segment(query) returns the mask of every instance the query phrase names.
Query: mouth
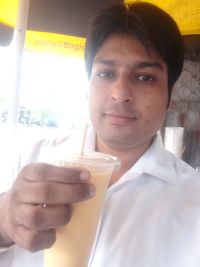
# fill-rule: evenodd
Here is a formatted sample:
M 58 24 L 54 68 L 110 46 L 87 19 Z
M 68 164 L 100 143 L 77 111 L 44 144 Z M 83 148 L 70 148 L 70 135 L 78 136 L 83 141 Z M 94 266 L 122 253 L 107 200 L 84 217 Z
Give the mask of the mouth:
M 134 121 L 135 121 L 138 119 L 134 116 L 130 116 L 126 114 L 112 113 L 104 113 L 104 115 L 109 122 L 114 125 L 123 126 L 125 126 L 133 122 Z

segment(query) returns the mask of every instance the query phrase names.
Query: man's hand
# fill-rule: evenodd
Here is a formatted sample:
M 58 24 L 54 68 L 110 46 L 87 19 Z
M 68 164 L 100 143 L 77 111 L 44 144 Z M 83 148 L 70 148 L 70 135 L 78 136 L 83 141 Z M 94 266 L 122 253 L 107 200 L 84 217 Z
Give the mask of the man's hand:
M 32 252 L 48 248 L 55 242 L 55 229 L 68 223 L 72 215 L 72 210 L 71 203 L 82 201 L 94 195 L 95 190 L 94 185 L 89 184 L 90 174 L 88 171 L 81 169 L 58 167 L 52 165 L 41 163 L 34 163 L 24 167 L 19 174 L 12 188 L 8 192 L 3 194 L 0 198 L 0 208 L 1 212 L 0 225 L 0 247 L 11 245 L 12 243 L 16 243 L 22 247 Z

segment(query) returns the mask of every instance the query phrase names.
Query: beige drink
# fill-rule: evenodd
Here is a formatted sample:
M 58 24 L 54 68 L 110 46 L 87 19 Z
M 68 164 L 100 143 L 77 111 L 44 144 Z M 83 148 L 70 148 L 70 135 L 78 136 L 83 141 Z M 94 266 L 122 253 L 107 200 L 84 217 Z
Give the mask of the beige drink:
M 73 204 L 73 215 L 70 222 L 64 227 L 57 230 L 56 242 L 51 248 L 45 251 L 44 264 L 45 267 L 87 267 L 92 246 L 94 241 L 103 204 L 105 195 L 113 170 L 119 167 L 119 161 L 115 158 L 108 155 L 102 154 L 96 152 L 92 152 L 89 154 L 85 154 L 84 157 L 77 155 L 65 160 L 59 161 L 59 165 L 68 167 L 73 166 L 84 167 L 90 170 L 92 176 L 91 181 L 96 186 L 96 193 L 94 197 L 88 200 L 79 203 Z

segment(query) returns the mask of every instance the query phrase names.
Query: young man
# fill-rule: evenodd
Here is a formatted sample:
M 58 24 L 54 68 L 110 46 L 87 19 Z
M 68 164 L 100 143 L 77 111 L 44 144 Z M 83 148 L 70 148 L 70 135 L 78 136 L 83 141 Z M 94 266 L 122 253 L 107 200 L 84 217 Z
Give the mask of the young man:
M 199 196 L 200 186 L 200 178 L 192 168 L 163 148 L 158 137 L 157 132 L 162 126 L 170 99 L 172 89 L 181 72 L 184 58 L 182 40 L 178 29 L 175 23 L 165 12 L 150 4 L 137 2 L 132 5 L 127 6 L 123 4 L 115 5 L 100 12 L 93 20 L 87 40 L 85 58 L 90 85 L 89 106 L 93 128 L 88 132 L 86 147 L 91 150 L 95 150 L 117 156 L 121 161 L 121 168 L 113 175 L 108 189 L 100 225 L 90 258 L 89 267 L 195 267 L 200 266 L 200 200 Z M 1 247 L 7 248 L 0 256 L 0 265 L 7 267 L 23 266 L 30 267 L 43 267 L 43 249 L 51 246 L 55 241 L 55 229 L 68 223 L 73 213 L 70 203 L 81 201 L 94 195 L 96 190 L 90 182 L 90 174 L 85 170 L 67 169 L 38 162 L 43 149 L 50 146 L 60 146 L 67 150 L 72 143 L 71 139 L 51 142 L 43 141 L 37 144 L 29 155 L 21 157 L 21 169 L 11 189 L 2 195 L 0 201 L 1 216 L 0 221 Z M 46 209 L 42 207 L 45 202 Z M 36 252 L 32 254 L 27 251 Z

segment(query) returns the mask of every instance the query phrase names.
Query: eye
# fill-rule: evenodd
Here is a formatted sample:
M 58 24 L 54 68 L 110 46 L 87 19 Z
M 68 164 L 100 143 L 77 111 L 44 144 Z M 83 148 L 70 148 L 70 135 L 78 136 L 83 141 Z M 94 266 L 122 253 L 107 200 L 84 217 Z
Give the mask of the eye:
M 114 76 L 114 72 L 112 71 L 101 71 L 97 73 L 97 76 L 101 78 L 113 78 Z
M 143 75 L 138 75 L 137 74 L 136 79 L 144 83 L 150 83 L 156 80 L 155 79 L 153 76 L 145 74 L 141 74 Z

